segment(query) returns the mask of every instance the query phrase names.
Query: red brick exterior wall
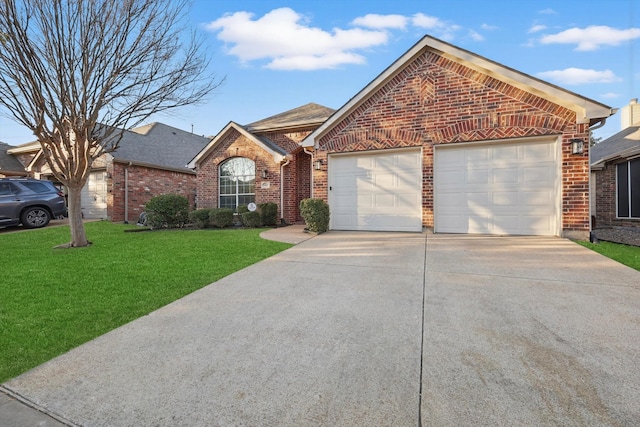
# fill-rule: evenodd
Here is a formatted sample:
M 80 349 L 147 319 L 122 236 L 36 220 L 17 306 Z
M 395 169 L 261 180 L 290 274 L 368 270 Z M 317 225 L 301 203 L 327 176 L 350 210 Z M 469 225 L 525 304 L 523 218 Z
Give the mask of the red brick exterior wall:
M 310 183 L 311 157 L 303 152 L 299 144 L 314 128 L 309 128 L 301 130 L 265 133 L 259 134 L 292 154 L 287 157 L 288 163 L 282 165 L 276 162 L 271 154 L 264 149 L 235 130 L 231 130 L 217 144 L 213 151 L 200 161 L 197 168 L 197 207 L 202 208 L 218 207 L 219 201 L 218 187 L 219 183 L 219 167 L 225 161 L 234 157 L 245 157 L 254 161 L 256 165 L 256 204 L 272 202 L 278 204 L 278 215 L 290 224 L 300 220 L 298 204 L 300 200 L 310 196 Z M 284 206 L 281 199 L 281 180 L 284 181 Z M 262 172 L 267 170 L 267 178 L 262 178 Z
M 594 228 L 607 228 L 619 226 L 626 227 L 635 227 L 640 229 L 640 219 L 626 218 L 618 219 L 616 207 L 616 164 L 611 163 L 606 165 L 603 170 L 596 171 L 596 212 L 594 214 L 596 219 Z
M 126 164 L 113 162 L 106 167 L 109 175 L 107 202 L 107 213 L 108 219 L 114 222 L 121 222 L 127 220 L 135 223 L 139 217 L 140 213 L 144 211 L 144 205 L 153 197 L 164 194 L 177 194 L 188 198 L 191 207 L 195 205 L 196 185 L 196 174 L 170 171 L 134 165 L 130 166 Z M 125 169 L 128 170 L 128 218 L 125 218 Z
M 562 230 L 589 231 L 589 189 L 588 144 L 583 155 L 572 155 L 569 140 L 576 137 L 589 141 L 588 125 L 576 123 L 576 113 L 568 109 L 431 52 L 425 52 L 403 68 L 400 72 L 319 140 L 318 158 L 323 158 L 323 170 L 314 172 L 314 197 L 327 199 L 327 155 L 333 153 L 423 146 L 423 226 L 433 227 L 433 147 L 437 144 L 444 144 L 546 135 L 560 136 L 562 143 Z

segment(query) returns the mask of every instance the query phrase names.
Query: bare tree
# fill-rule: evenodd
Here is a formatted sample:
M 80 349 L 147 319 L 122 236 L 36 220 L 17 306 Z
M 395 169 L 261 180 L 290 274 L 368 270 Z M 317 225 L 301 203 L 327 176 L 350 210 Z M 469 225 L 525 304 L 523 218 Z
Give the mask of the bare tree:
M 81 213 L 81 190 L 85 184 L 93 161 L 100 156 L 117 149 L 124 130 L 133 128 L 153 114 L 200 102 L 222 83 L 207 71 L 209 61 L 196 34 L 187 25 L 188 0 L 0 0 L 0 104 L 12 119 L 32 130 L 41 145 L 44 156 L 55 177 L 68 188 L 71 237 L 70 246 L 88 246 Z

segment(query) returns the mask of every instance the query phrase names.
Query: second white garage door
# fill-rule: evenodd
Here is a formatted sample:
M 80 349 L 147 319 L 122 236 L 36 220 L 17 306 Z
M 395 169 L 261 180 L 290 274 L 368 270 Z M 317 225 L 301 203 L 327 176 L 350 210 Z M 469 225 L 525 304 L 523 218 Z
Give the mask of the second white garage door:
M 558 179 L 559 172 L 557 143 L 555 138 L 551 140 L 529 140 L 517 142 L 439 147 L 435 150 L 435 198 L 434 207 L 436 232 L 523 235 L 557 235 L 559 222 Z
M 422 231 L 421 195 L 422 167 L 420 148 L 404 150 L 384 151 L 353 155 L 333 155 L 329 157 L 329 201 L 331 212 L 331 228 L 337 230 L 400 231 Z

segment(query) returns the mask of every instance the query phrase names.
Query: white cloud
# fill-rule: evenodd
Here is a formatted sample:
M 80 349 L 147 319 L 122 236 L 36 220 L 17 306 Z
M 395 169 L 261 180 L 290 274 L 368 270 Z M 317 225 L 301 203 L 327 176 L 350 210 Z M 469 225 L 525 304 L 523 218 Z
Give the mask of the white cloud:
M 544 25 L 533 25 L 528 31 L 528 33 L 535 33 L 546 29 L 548 27 Z
M 583 69 L 571 67 L 563 70 L 554 70 L 537 73 L 538 77 L 566 85 L 574 85 L 600 83 L 609 83 L 621 81 L 611 70 L 606 70 L 600 71 L 589 69 Z
M 550 44 L 554 43 L 563 44 L 577 44 L 576 50 L 581 51 L 591 51 L 596 50 L 605 45 L 616 46 L 623 42 L 637 38 L 640 38 L 640 28 L 631 28 L 622 30 L 606 26 L 590 26 L 585 28 L 572 28 L 556 34 L 543 36 L 540 40 L 542 44 Z
M 488 31 L 493 31 L 499 29 L 499 27 L 498 26 L 494 26 L 484 23 L 481 25 L 481 29 Z
M 435 33 L 435 36 L 449 41 L 455 38 L 455 33 L 461 29 L 460 25 L 453 24 L 442 20 L 438 18 L 420 13 L 412 15 L 411 21 L 412 25 L 419 28 L 429 30 Z
M 475 41 L 482 41 L 486 38 L 474 30 L 470 30 L 469 32 L 469 36 Z
M 387 28 L 392 29 L 405 29 L 409 20 L 406 16 L 394 14 L 388 15 L 369 14 L 357 18 L 352 21 L 352 25 L 378 29 L 383 29 Z
M 206 25 L 207 30 L 218 32 L 217 38 L 227 43 L 226 54 L 237 56 L 241 62 L 247 62 L 266 59 L 268 68 L 291 70 L 311 70 L 337 67 L 343 64 L 361 64 L 366 62 L 365 58 L 353 51 L 386 44 L 389 36 L 387 32 L 357 28 L 345 30 L 336 28 L 329 32 L 316 27 L 308 26 L 308 19 L 289 8 L 285 7 L 273 10 L 262 17 L 254 20 L 254 14 L 247 12 L 238 12 L 226 15 Z
M 620 94 L 611 92 L 606 92 L 608 93 L 601 94 L 600 97 L 604 99 L 615 99 L 620 97 L 621 96 Z
M 558 13 L 553 9 L 549 8 L 544 9 L 537 12 L 540 14 L 553 15 Z
M 446 27 L 446 24 L 438 18 L 423 14 L 424 13 L 416 13 L 412 18 L 412 24 L 415 26 L 426 29 L 433 29 L 442 28 Z

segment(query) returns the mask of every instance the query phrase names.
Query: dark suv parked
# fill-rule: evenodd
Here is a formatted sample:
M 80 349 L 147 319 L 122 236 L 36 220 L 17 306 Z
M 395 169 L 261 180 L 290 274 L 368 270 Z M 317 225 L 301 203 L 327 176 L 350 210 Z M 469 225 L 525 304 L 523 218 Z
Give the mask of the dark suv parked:
M 26 228 L 37 228 L 46 226 L 52 218 L 56 218 L 65 215 L 67 211 L 66 204 L 63 192 L 56 188 L 51 181 L 39 180 L 28 178 L 0 178 L 0 227 L 22 224 Z

